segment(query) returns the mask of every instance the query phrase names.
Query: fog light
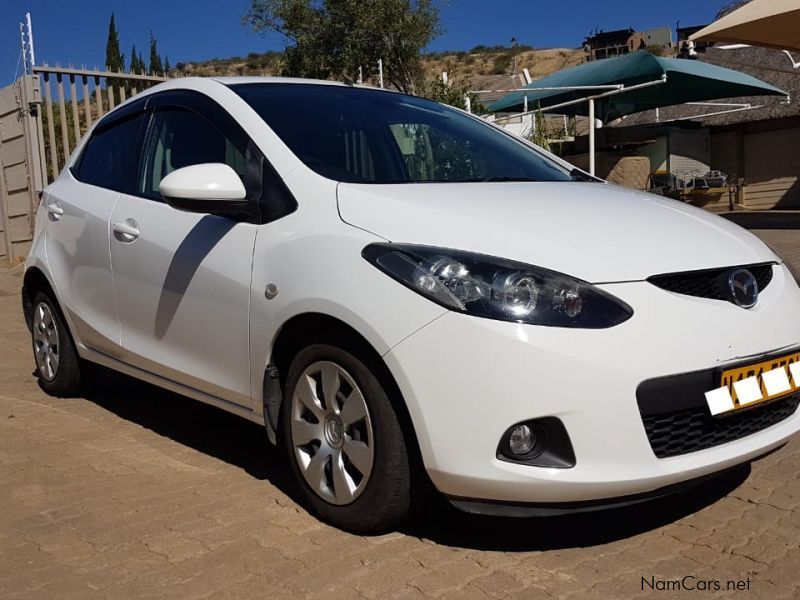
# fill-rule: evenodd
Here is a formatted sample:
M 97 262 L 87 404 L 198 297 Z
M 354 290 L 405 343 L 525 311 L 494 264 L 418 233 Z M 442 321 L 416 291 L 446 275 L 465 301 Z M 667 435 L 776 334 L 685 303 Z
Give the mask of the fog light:
M 576 463 L 574 452 L 566 430 L 562 422 L 556 417 L 549 416 L 529 420 L 512 425 L 504 432 L 499 441 L 496 453 L 497 458 L 502 461 L 541 467 L 568 468 L 574 467 Z
M 523 456 L 531 452 L 536 443 L 536 435 L 528 425 L 522 424 L 513 429 L 509 438 L 509 448 L 512 453 L 517 456 Z

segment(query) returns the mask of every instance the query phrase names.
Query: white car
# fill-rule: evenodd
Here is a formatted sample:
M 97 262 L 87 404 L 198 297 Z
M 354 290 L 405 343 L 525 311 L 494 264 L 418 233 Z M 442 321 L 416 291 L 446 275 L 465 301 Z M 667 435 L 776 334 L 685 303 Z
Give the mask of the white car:
M 800 289 L 789 267 L 758 238 L 726 220 L 678 202 L 609 185 L 472 115 L 409 95 L 325 82 L 271 78 L 178 79 L 149 89 L 102 118 L 76 150 L 62 174 L 44 191 L 24 281 L 23 300 L 42 388 L 55 396 L 79 394 L 94 362 L 264 424 L 270 440 L 284 447 L 308 507 L 323 519 L 351 531 L 376 532 L 396 527 L 418 505 L 430 483 L 460 509 L 489 514 L 552 514 L 639 502 L 763 455 L 785 443 L 799 429 Z

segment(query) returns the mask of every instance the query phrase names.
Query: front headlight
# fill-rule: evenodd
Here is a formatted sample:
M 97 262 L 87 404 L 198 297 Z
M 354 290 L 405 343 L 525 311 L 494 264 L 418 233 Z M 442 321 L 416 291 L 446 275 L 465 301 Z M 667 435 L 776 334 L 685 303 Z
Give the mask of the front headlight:
M 451 310 L 485 318 L 548 326 L 598 329 L 615 326 L 630 318 L 634 312 L 627 304 L 600 289 L 580 280 L 542 268 L 507 260 L 461 251 L 414 245 L 381 243 L 367 246 L 362 253 L 363 257 L 388 275 L 429 299 Z

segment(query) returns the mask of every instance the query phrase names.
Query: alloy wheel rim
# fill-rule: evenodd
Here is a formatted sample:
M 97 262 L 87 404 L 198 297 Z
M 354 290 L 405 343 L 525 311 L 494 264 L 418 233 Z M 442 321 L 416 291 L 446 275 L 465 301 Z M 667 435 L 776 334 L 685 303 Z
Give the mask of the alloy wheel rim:
M 39 302 L 34 310 L 33 331 L 34 352 L 38 370 L 41 376 L 48 381 L 52 381 L 56 376 L 58 371 L 60 346 L 58 332 L 51 308 L 45 302 Z
M 374 460 L 374 442 L 370 414 L 363 394 L 354 380 L 345 369 L 333 362 L 319 361 L 306 368 L 298 380 L 291 403 L 291 438 L 296 461 L 306 482 L 319 497 L 335 506 L 352 503 L 364 490 L 369 480 Z

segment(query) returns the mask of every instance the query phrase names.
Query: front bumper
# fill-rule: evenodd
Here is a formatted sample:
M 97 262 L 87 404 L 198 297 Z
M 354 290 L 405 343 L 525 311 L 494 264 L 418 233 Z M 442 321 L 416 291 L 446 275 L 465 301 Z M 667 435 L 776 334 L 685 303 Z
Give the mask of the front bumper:
M 634 317 L 619 326 L 603 330 L 560 329 L 499 322 L 449 312 L 400 343 L 385 356 L 408 405 L 427 471 L 436 487 L 449 497 L 516 503 L 553 503 L 593 501 L 646 493 L 723 470 L 755 458 L 785 443 L 800 427 L 800 412 L 742 438 L 676 456 L 658 459 L 649 441 L 637 401 L 637 388 L 646 380 L 745 362 L 800 345 L 800 290 L 786 268 L 781 265 L 754 309 L 745 310 L 725 302 L 674 294 L 644 282 L 600 285 L 635 309 Z M 558 417 L 567 429 L 578 462 L 571 469 L 543 468 L 501 461 L 495 456 L 499 439 L 511 424 L 547 416 Z

